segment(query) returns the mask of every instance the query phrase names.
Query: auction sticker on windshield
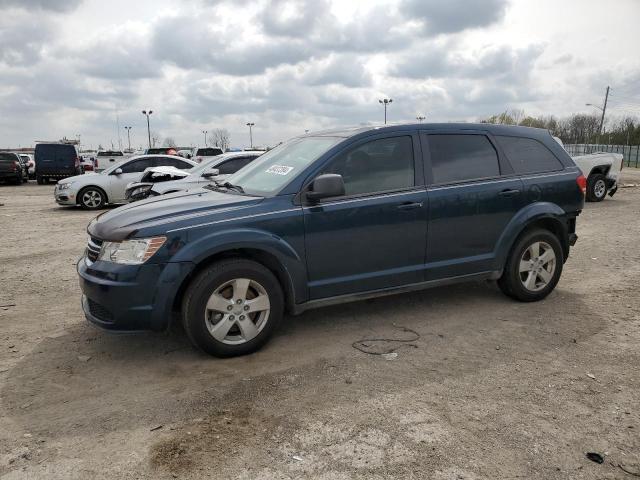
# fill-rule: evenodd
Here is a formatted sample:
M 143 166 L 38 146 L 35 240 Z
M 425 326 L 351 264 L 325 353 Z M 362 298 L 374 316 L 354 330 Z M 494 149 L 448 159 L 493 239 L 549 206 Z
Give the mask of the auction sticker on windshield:
M 267 173 L 275 174 L 280 175 L 286 175 L 290 173 L 294 168 L 294 167 L 289 166 L 277 165 L 273 165 L 267 169 L 266 172 Z

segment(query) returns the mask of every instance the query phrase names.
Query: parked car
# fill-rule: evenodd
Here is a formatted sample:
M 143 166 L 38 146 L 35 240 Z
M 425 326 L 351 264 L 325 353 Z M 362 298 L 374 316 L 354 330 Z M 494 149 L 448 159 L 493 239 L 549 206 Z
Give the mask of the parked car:
M 10 152 L 0 152 L 0 180 L 8 181 L 19 185 L 28 180 L 28 176 L 25 164 L 18 154 Z
M 120 163 L 127 158 L 122 151 L 105 150 L 97 152 L 95 165 L 94 168 L 95 171 L 100 172 L 106 169 L 111 167 L 116 164 Z
M 192 157 L 192 150 L 188 150 L 182 149 L 183 150 L 178 150 L 177 154 L 182 157 L 184 158 L 191 159 Z
M 245 354 L 260 348 L 274 331 L 286 311 L 296 314 L 310 308 L 470 280 L 495 280 L 506 295 L 525 302 L 542 300 L 556 287 L 571 246 L 576 242 L 576 218 L 583 208 L 586 179 L 571 159 L 546 130 L 485 124 L 417 124 L 327 131 L 295 138 L 269 151 L 219 185 L 139 201 L 108 212 L 94 219 L 87 228 L 90 237 L 86 253 L 78 262 L 83 308 L 88 321 L 110 330 L 165 330 L 176 311 L 192 343 L 216 357 Z
M 216 147 L 197 147 L 193 149 L 191 158 L 199 163 L 205 162 L 211 158 L 223 154 L 223 149 Z
M 37 184 L 43 184 L 47 182 L 51 179 L 62 179 L 81 174 L 82 170 L 77 149 L 74 145 L 61 143 L 37 143 L 35 149 L 35 165 Z
M 90 157 L 88 156 L 81 155 L 80 157 L 80 161 L 82 169 L 85 172 L 94 172 L 95 170 L 96 161 Z
M 35 162 L 31 154 L 19 154 L 19 155 L 23 161 L 27 165 L 27 169 L 28 179 L 35 179 Z
M 260 156 L 263 152 L 246 151 L 227 153 L 212 158 L 208 161 L 202 163 L 188 171 L 168 170 L 162 167 L 151 168 L 146 171 L 139 182 L 132 183 L 127 187 L 125 198 L 130 201 L 137 201 L 152 196 L 178 192 L 207 185 L 214 180 L 221 180 L 244 167 Z
M 173 166 L 180 169 L 191 169 L 197 164 L 190 160 L 175 156 L 153 155 L 143 155 L 125 160 L 99 173 L 90 173 L 69 178 L 59 182 L 54 191 L 55 200 L 60 205 L 79 205 L 86 209 L 97 209 L 109 204 L 125 203 L 125 189 L 130 182 L 138 180 L 142 175 L 145 169 L 156 166 Z
M 589 154 L 572 156 L 573 161 L 580 169 L 587 180 L 586 200 L 592 202 L 598 202 L 603 201 L 607 194 L 612 197 L 617 192 L 618 186 L 618 178 L 623 165 L 623 154 L 604 152 L 596 152 Z M 553 137 L 557 142 L 564 147 L 562 141 L 557 137 Z

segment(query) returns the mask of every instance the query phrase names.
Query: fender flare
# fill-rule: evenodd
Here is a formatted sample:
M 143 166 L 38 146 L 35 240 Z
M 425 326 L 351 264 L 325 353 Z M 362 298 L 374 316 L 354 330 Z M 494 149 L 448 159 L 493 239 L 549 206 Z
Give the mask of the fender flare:
M 235 250 L 247 249 L 268 254 L 277 261 L 285 278 L 280 280 L 288 282 L 284 287 L 290 294 L 290 305 L 306 301 L 308 296 L 306 262 L 290 244 L 282 238 L 269 232 L 257 229 L 247 228 L 236 228 L 234 229 L 214 232 L 191 241 L 176 253 L 170 262 L 182 265 L 188 265 L 188 268 L 183 268 L 177 278 L 173 278 L 173 282 L 181 287 L 174 290 L 167 301 L 172 305 L 178 292 L 193 273 L 201 264 L 216 255 Z
M 532 224 L 541 220 L 549 220 L 555 222 L 562 232 L 562 238 L 559 239 L 564 248 L 568 248 L 566 223 L 562 219 L 567 213 L 556 204 L 548 202 L 536 202 L 525 207 L 518 212 L 511 220 L 500 237 L 496 245 L 496 250 L 494 271 L 502 271 L 512 247 L 519 235 Z

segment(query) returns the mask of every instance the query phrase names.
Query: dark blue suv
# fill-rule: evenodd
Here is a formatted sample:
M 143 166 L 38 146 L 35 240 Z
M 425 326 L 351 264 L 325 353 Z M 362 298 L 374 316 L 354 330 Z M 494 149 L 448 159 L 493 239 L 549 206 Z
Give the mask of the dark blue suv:
M 295 138 L 276 147 L 230 177 L 201 189 L 163 196 L 124 206 L 100 215 L 88 225 L 89 244 L 78 264 L 84 313 L 90 322 L 110 330 L 164 330 L 178 314 L 191 341 L 206 352 L 218 356 L 245 354 L 257 349 L 267 341 L 286 311 L 296 314 L 309 308 L 457 282 L 493 278 L 507 295 L 521 301 L 539 301 L 555 288 L 572 245 L 576 242 L 575 221 L 583 206 L 586 181 L 563 148 L 545 130 L 480 124 L 421 124 L 326 131 Z

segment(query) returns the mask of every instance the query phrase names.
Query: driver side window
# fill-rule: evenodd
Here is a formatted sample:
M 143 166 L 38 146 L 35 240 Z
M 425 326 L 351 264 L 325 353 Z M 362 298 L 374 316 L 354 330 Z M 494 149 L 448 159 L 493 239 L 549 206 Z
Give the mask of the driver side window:
M 409 135 L 375 140 L 365 143 L 338 155 L 321 173 L 332 173 L 342 175 L 345 186 L 345 196 L 350 196 L 397 190 L 413 187 L 415 183 L 413 143 Z

